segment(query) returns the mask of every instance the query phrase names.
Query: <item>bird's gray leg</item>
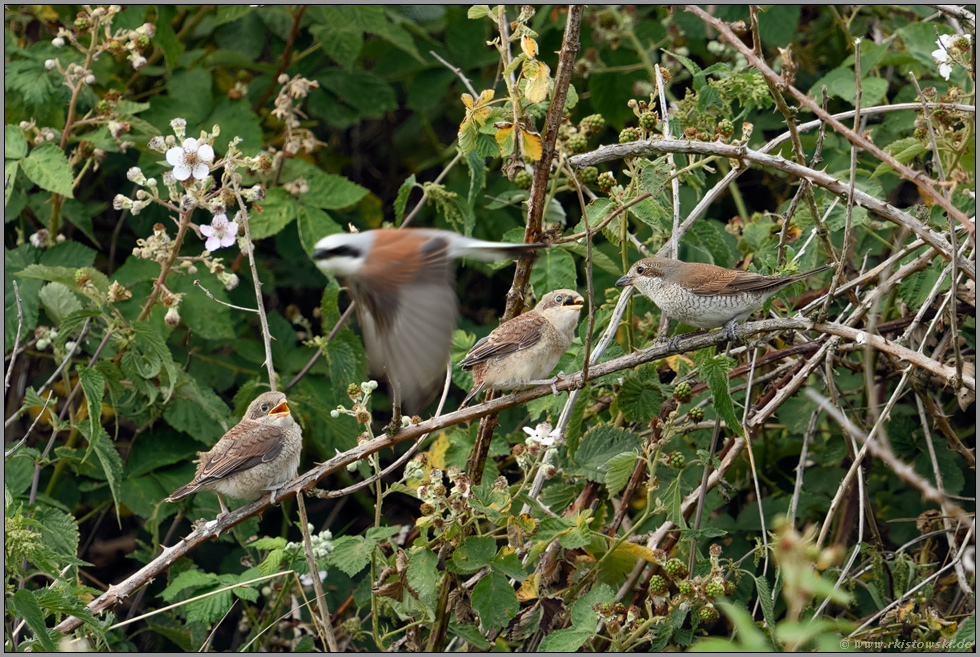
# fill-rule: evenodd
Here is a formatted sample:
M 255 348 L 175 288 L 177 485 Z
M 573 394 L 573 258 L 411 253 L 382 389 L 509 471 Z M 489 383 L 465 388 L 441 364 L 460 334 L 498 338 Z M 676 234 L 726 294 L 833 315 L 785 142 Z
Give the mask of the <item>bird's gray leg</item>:
M 548 379 L 540 380 L 533 380 L 525 382 L 527 386 L 546 385 L 550 386 L 554 395 L 556 396 L 560 394 L 555 384 L 562 379 L 565 375 L 563 371 L 559 371 L 556 375 Z
M 215 520 L 219 523 L 230 513 L 227 507 L 224 502 L 222 497 L 220 493 L 215 492 L 221 508 L 221 512 L 217 516 Z

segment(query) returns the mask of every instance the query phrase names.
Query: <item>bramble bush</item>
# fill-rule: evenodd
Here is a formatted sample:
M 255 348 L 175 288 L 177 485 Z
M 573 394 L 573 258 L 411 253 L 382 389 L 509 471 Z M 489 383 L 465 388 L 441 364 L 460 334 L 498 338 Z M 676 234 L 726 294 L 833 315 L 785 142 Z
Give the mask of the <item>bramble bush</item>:
M 607 7 L 10 5 L 5 7 L 4 482 L 5 650 L 623 650 L 970 649 L 975 641 L 975 16 L 960 6 Z M 473 378 L 454 366 L 442 400 L 389 432 L 386 389 L 373 382 L 343 284 L 318 272 L 309 257 L 314 244 L 328 233 L 410 225 L 436 227 L 495 241 L 547 241 L 553 247 L 515 265 L 461 262 L 454 268 L 462 312 L 451 358 L 457 364 L 477 340 L 554 288 L 575 288 L 588 299 L 575 342 L 559 364 L 558 395 L 543 385 L 457 410 Z M 639 256 L 654 254 L 783 276 L 829 263 L 834 267 L 778 294 L 728 344 L 719 333 L 692 334 L 668 323 L 651 301 L 614 284 Z M 221 518 L 212 492 L 171 504 L 164 498 L 194 476 L 194 459 L 237 423 L 251 399 L 269 388 L 284 390 L 305 437 L 300 479 Z

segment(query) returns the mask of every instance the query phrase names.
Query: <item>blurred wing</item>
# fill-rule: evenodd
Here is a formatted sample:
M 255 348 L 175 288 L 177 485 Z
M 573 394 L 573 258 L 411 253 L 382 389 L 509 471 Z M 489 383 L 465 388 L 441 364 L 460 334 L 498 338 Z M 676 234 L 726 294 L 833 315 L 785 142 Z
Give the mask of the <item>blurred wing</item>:
M 547 321 L 544 317 L 536 313 L 527 313 L 505 323 L 493 331 L 490 335 L 476 343 L 467 355 L 459 364 L 461 368 L 468 369 L 477 363 L 482 362 L 494 357 L 504 355 L 525 349 L 539 342 Z
M 351 289 L 358 302 L 358 311 L 371 370 L 374 374 L 385 373 L 393 389 L 394 402 L 402 404 L 405 410 L 416 411 L 427 401 L 442 378 L 450 354 L 452 333 L 457 324 L 457 300 L 449 279 L 448 240 L 437 233 L 431 236 L 422 235 L 417 249 L 406 249 L 402 245 L 389 260 L 383 244 L 378 266 L 365 277 L 375 283 L 370 287 L 356 282 Z
M 198 485 L 225 478 L 276 458 L 282 450 L 286 433 L 278 427 L 254 421 L 244 420 L 229 431 L 210 454 L 203 457 L 200 471 L 194 482 Z

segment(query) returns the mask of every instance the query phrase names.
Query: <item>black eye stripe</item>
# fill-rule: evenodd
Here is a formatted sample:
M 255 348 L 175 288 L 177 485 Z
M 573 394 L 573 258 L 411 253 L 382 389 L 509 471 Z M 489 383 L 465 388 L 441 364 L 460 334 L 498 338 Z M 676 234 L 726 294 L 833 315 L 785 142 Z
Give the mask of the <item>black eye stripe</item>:
M 329 258 L 342 256 L 361 257 L 361 252 L 357 249 L 349 245 L 342 245 L 337 247 L 318 249 L 313 252 L 313 259 L 329 259 Z

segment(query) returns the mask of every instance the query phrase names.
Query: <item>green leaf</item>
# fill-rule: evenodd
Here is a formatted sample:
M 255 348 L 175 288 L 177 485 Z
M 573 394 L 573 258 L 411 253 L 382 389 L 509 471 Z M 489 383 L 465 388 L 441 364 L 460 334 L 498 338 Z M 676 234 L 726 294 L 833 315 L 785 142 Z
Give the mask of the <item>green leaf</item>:
M 172 276 L 168 281 L 171 292 L 185 294 L 180 304 L 181 317 L 186 325 L 194 334 L 206 340 L 229 341 L 235 338 L 230 308 L 212 299 L 187 276 Z M 229 302 L 228 294 L 215 275 L 205 271 L 198 271 L 202 283 L 218 301 Z
M 313 249 L 319 240 L 328 235 L 343 232 L 341 226 L 326 212 L 317 208 L 299 204 L 297 208 L 297 225 L 299 230 L 300 240 L 307 255 L 312 257 Z
M 261 204 L 262 212 L 253 211 L 250 216 L 250 233 L 253 241 L 260 240 L 278 233 L 296 218 L 298 202 L 284 189 L 276 187 L 268 191 L 265 201 Z
M 950 652 L 969 652 L 975 650 L 976 640 L 976 615 L 975 612 L 963 622 L 952 639 L 949 648 Z
M 53 507 L 45 506 L 39 506 L 34 518 L 41 532 L 44 545 L 56 552 L 59 556 L 72 562 L 77 561 L 79 538 L 79 532 L 77 522 L 73 516 Z
M 100 426 L 93 432 L 88 424 L 80 425 L 80 430 L 94 451 L 101 465 L 110 489 L 114 503 L 118 522 L 122 525 L 119 516 L 119 486 L 123 476 L 124 468 L 123 462 L 107 432 Z
M 758 594 L 758 599 L 761 605 L 764 619 L 765 619 L 767 628 L 777 628 L 774 604 L 772 597 L 772 592 L 765 577 L 754 577 Z M 778 651 L 778 647 L 773 636 L 771 630 L 765 634 L 769 645 L 763 649 Z M 753 621 L 752 626 L 756 625 Z
M 598 618 L 593 608 L 597 605 L 612 602 L 616 593 L 607 585 L 601 585 L 595 587 L 586 594 L 578 598 L 571 608 L 571 619 L 570 627 L 555 631 L 546 636 L 538 648 L 538 652 L 557 653 L 575 653 L 596 633 Z
M 270 575 L 282 569 L 282 562 L 286 555 L 285 549 L 277 548 L 271 550 L 264 560 L 259 565 L 259 571 L 260 575 Z
M 610 425 L 602 424 L 591 429 L 583 436 L 573 459 L 578 467 L 569 469 L 569 473 L 579 474 L 597 482 L 605 481 L 605 472 L 601 469 L 609 459 L 619 454 L 638 450 L 642 443 L 640 436 L 631 432 L 616 428 Z
M 230 429 L 233 423 L 228 410 L 224 403 L 210 387 L 198 385 L 193 379 L 187 378 L 180 385 L 173 400 L 164 410 L 163 417 L 170 426 L 189 435 L 208 446 L 213 445 L 224 433 Z
M 25 589 L 19 589 L 10 600 L 18 615 L 23 618 L 34 634 L 38 642 L 44 651 L 53 653 L 59 651 L 45 623 L 46 614 L 39 605 L 37 600 L 32 592 Z
M 494 645 L 489 643 L 476 625 L 463 625 L 457 624 L 456 619 L 451 617 L 449 624 L 449 631 L 463 640 L 478 650 L 484 652 L 489 651 Z
M 604 482 L 610 495 L 617 495 L 626 484 L 635 468 L 639 458 L 636 452 L 624 452 L 609 459 L 605 465 L 600 468 L 605 470 L 605 478 Z
M 335 95 L 337 101 L 354 109 L 360 119 L 373 119 L 380 118 L 387 112 L 399 109 L 395 89 L 382 77 L 368 70 L 356 69 L 350 73 L 337 69 L 326 69 L 316 77 L 323 88 Z
M 733 264 L 733 254 L 725 239 L 724 231 L 720 222 L 704 220 L 697 221 L 692 225 L 688 235 L 692 238 L 705 250 L 711 255 L 713 264 L 727 268 Z
M 652 368 L 641 368 L 640 371 L 628 373 L 624 378 L 620 391 L 616 398 L 619 410 L 623 412 L 625 419 L 630 422 L 646 423 L 658 415 L 665 397 L 660 388 L 651 377 L 656 371 Z
M 43 189 L 59 194 L 68 198 L 73 198 L 73 173 L 67 158 L 62 150 L 55 143 L 48 142 L 34 149 L 25 159 L 21 160 L 21 167 L 26 176 L 33 182 Z
M 714 347 L 700 350 L 694 354 L 695 363 L 699 369 L 702 380 L 707 384 L 713 396 L 715 410 L 725 421 L 730 431 L 738 435 L 742 435 L 741 423 L 735 414 L 733 402 L 730 395 L 728 374 L 735 367 L 735 361 L 727 356 L 716 356 Z
M 521 561 L 514 552 L 505 552 L 503 547 L 501 551 L 494 559 L 491 565 L 493 569 L 507 577 L 519 581 L 523 581 L 527 578 L 528 573 Z
M 574 258 L 567 252 L 559 248 L 551 248 L 539 253 L 531 273 L 531 283 L 537 298 L 541 299 L 550 291 L 564 288 L 575 289 L 577 285 L 577 272 Z
M 284 537 L 262 537 L 264 538 L 259 538 L 247 544 L 250 547 L 260 550 L 268 550 L 285 548 L 288 542 Z
M 365 539 L 355 536 L 343 536 L 334 540 L 334 549 L 328 557 L 328 563 L 337 567 L 350 577 L 354 577 L 370 563 L 372 547 Z
M 79 381 L 86 399 L 88 412 L 89 434 L 94 436 L 101 425 L 101 409 L 105 388 L 105 377 L 96 369 L 91 369 L 81 364 L 76 367 L 79 374 Z
M 78 617 L 91 629 L 98 630 L 100 625 L 92 613 L 81 600 L 73 595 L 67 589 L 50 587 L 35 592 L 35 596 L 39 605 L 43 608 L 64 614 Z
M 60 326 L 64 317 L 71 313 L 82 309 L 82 304 L 66 285 L 56 282 L 51 282 L 43 286 L 38 294 L 40 300 L 46 312 L 55 324 Z
M 463 541 L 453 554 L 452 563 L 460 573 L 473 573 L 490 564 L 496 552 L 496 540 L 491 536 L 470 536 Z
M 507 578 L 503 575 L 491 570 L 474 587 L 471 599 L 472 605 L 480 620 L 481 627 L 485 631 L 504 627 L 509 620 L 514 617 L 519 610 L 519 603 L 515 592 Z
M 422 605 L 427 618 L 434 620 L 437 603 L 437 591 L 441 583 L 443 576 L 438 569 L 439 557 L 429 549 L 416 548 L 409 551 L 409 560 L 406 578 L 408 585 L 418 597 L 418 603 Z
M 48 266 L 41 264 L 32 264 L 16 274 L 21 278 L 30 278 L 61 283 L 71 290 L 79 289 L 75 282 L 76 272 L 82 272 L 88 276 L 91 282 L 100 293 L 105 294 L 108 290 L 109 285 L 107 277 L 101 272 L 91 267 L 84 267 L 78 268 L 58 266 Z
M 143 322 L 134 323 L 132 327 L 137 339 L 136 344 L 143 348 L 144 353 L 154 356 L 160 359 L 162 366 L 167 373 L 170 388 L 163 402 L 168 401 L 172 395 L 178 379 L 176 366 L 164 340 L 156 330 L 147 323 Z
M 12 351 L 17 332 L 18 322 L 17 298 L 14 293 L 13 284 L 15 277 L 14 273 L 23 269 L 35 261 L 37 250 L 28 243 L 15 249 L 4 251 L 4 315 L 7 319 L 4 323 L 4 341 L 5 353 Z M 26 342 L 37 324 L 40 305 L 38 294 L 43 284 L 42 280 L 22 279 L 18 281 L 19 295 L 21 300 L 20 309 L 23 320 L 21 331 L 21 345 Z
M 176 66 L 177 60 L 184 51 L 184 46 L 172 27 L 172 22 L 176 13 L 176 7 L 164 5 L 156 6 L 157 15 L 156 26 L 156 34 L 153 39 L 154 44 L 162 49 L 165 59 L 167 70 L 173 70 Z
M 354 25 L 338 22 L 328 22 L 328 23 L 311 27 L 310 31 L 321 45 L 325 53 L 346 71 L 352 71 L 355 62 L 361 51 L 364 40 L 362 30 Z
M 215 26 L 220 26 L 237 20 L 247 15 L 253 8 L 247 5 L 217 5 L 216 20 Z
M 169 585 L 160 593 L 160 597 L 165 601 L 169 603 L 175 601 L 179 593 L 187 589 L 192 589 L 192 593 L 206 586 L 214 586 L 218 581 L 217 575 L 209 573 L 205 573 L 199 570 L 193 569 L 184 571 L 172 579 Z
M 311 190 L 299 198 L 302 204 L 326 210 L 344 209 L 353 206 L 363 199 L 368 193 L 367 189 L 342 176 L 325 173 L 317 167 L 309 163 L 295 160 L 287 170 L 290 175 L 302 177 L 306 179 Z
M 11 125 L 6 125 L 4 132 L 4 158 L 16 160 L 22 158 L 27 154 L 28 146 L 26 138 L 23 131 L 17 126 Z
M 395 214 L 395 224 L 400 225 L 404 217 L 405 211 L 410 193 L 417 185 L 415 176 L 413 173 L 405 180 L 399 188 L 393 207 Z

